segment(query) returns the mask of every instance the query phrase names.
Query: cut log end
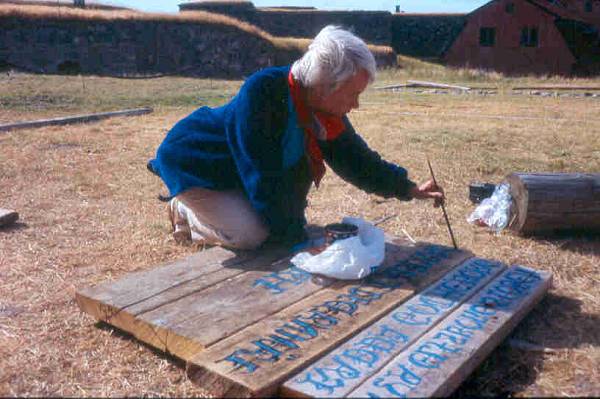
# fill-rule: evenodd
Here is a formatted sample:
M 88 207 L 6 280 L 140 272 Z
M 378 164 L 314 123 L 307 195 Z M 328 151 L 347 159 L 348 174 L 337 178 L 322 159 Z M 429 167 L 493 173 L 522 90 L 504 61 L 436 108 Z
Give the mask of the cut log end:
M 14 210 L 2 209 L 0 207 L 0 227 L 8 226 L 11 225 L 16 222 L 19 218 L 19 214 L 15 211 Z
M 568 173 L 514 173 L 505 178 L 510 185 L 510 189 L 513 200 L 509 229 L 522 235 L 550 234 L 562 231 L 575 231 L 600 232 L 600 174 Z

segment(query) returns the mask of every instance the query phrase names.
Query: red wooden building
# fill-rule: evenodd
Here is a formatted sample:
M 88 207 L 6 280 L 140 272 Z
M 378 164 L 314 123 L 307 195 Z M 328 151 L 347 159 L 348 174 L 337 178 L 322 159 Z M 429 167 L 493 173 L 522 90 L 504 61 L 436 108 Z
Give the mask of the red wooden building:
M 445 55 L 445 60 L 448 65 L 494 70 L 508 74 L 558 74 L 562 75 L 599 73 L 600 69 L 600 0 L 493 0 L 469 14 L 465 26 Z

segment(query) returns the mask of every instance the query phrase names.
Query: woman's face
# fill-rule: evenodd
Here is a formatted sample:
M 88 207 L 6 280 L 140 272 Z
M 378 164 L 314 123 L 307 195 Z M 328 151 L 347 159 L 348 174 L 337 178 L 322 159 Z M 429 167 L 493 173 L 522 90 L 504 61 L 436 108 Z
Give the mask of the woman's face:
M 345 81 L 333 91 L 328 93 L 324 86 L 316 87 L 309 96 L 309 103 L 312 108 L 321 112 L 339 117 L 342 117 L 353 109 L 359 108 L 359 96 L 366 88 L 369 82 L 369 73 L 361 68 L 360 71 Z

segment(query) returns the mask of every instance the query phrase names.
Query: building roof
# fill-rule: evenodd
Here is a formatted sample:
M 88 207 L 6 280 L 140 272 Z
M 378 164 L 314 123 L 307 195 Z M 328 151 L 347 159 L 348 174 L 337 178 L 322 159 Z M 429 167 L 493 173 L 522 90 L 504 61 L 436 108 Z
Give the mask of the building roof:
M 559 18 L 584 22 L 589 24 L 596 25 L 600 23 L 600 14 L 591 14 L 587 13 L 582 9 L 577 7 L 579 2 L 575 0 L 524 0 L 536 6 L 546 12 Z M 595 5 L 599 6 L 598 1 Z

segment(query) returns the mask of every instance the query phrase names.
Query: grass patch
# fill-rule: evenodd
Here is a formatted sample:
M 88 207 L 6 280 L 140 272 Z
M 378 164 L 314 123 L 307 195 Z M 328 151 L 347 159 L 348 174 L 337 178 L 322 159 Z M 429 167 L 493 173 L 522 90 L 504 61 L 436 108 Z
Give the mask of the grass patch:
M 1 206 L 19 211 L 22 224 L 16 229 L 0 230 L 0 306 L 23 309 L 11 316 L 0 316 L 0 393 L 4 396 L 206 396 L 202 387 L 193 386 L 186 377 L 184 364 L 159 355 L 110 327 L 97 328 L 92 320 L 80 312 L 73 300 L 75 290 L 187 256 L 198 248 L 178 245 L 170 237 L 165 205 L 155 199 L 164 189 L 160 181 L 144 168 L 169 128 L 200 105 L 222 105 L 238 90 L 240 81 L 175 78 L 129 80 L 93 77 L 74 77 L 13 74 L 0 79 L 0 120 L 6 122 L 147 105 L 156 108 L 154 113 L 142 116 L 110 119 L 97 123 L 16 131 L 0 134 L 0 168 Z M 598 392 L 600 285 L 597 272 L 600 241 L 595 237 L 571 236 L 548 239 L 526 239 L 506 233 L 496 235 L 468 224 L 465 219 L 475 207 L 468 201 L 468 184 L 473 181 L 499 182 L 509 173 L 519 171 L 596 172 L 600 170 L 598 99 L 579 98 L 543 98 L 500 94 L 488 97 L 421 94 L 409 92 L 385 92 L 368 89 L 361 98 L 361 108 L 349 115 L 355 127 L 370 145 L 388 159 L 407 167 L 412 178 L 421 182 L 430 176 L 425 159 L 428 155 L 448 197 L 447 208 L 459 246 L 479 256 L 551 271 L 556 285 L 551 295 L 519 326 L 512 336 L 555 349 L 553 354 L 527 353 L 502 345 L 457 392 L 460 397 L 477 394 L 523 396 L 595 396 Z M 390 234 L 402 236 L 405 229 L 414 239 L 450 245 L 442 214 L 427 203 L 386 200 L 359 191 L 328 171 L 318 191 L 311 191 L 307 217 L 311 223 L 326 224 L 348 214 L 374 220 L 386 215 L 399 215 L 381 226 Z M 453 71 L 435 68 L 380 72 L 380 82 L 444 75 L 447 82 L 466 83 Z M 494 76 L 476 78 L 510 87 L 515 81 Z

